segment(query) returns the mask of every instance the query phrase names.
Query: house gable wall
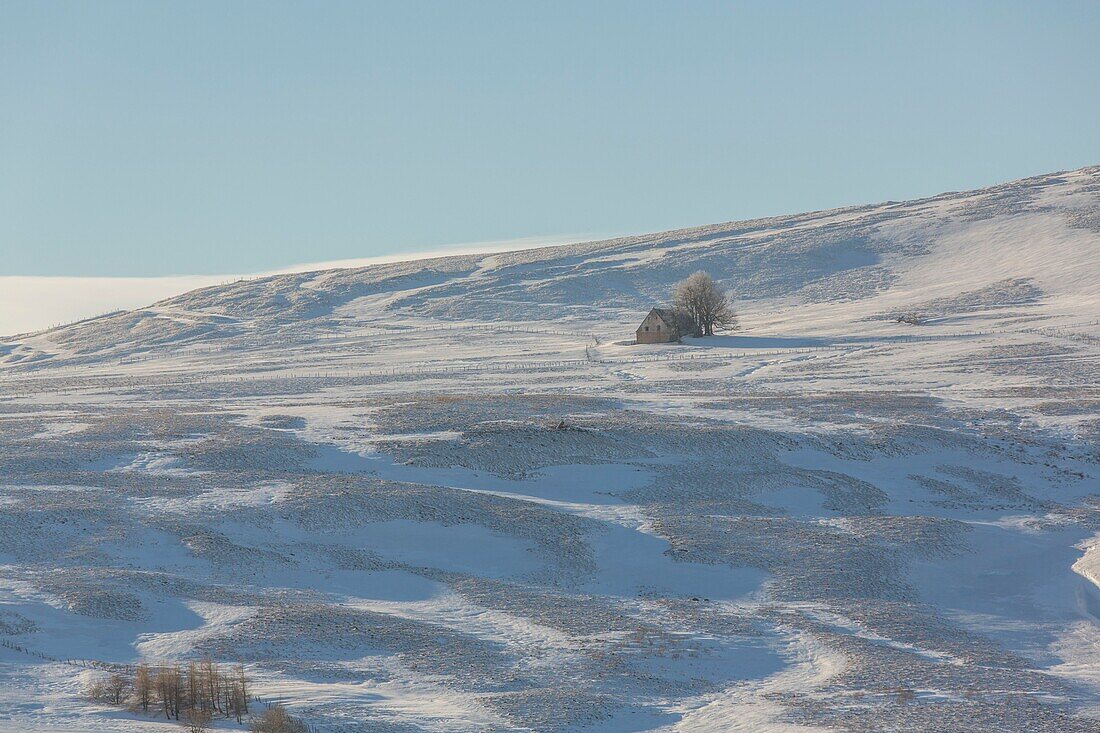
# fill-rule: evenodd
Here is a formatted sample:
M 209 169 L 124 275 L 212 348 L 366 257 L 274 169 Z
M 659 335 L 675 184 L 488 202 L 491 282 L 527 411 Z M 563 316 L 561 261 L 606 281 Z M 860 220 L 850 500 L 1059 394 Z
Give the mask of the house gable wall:
M 664 343 L 677 340 L 679 336 L 674 326 L 669 324 L 654 310 L 648 314 L 636 331 L 636 341 L 641 344 L 656 343 Z

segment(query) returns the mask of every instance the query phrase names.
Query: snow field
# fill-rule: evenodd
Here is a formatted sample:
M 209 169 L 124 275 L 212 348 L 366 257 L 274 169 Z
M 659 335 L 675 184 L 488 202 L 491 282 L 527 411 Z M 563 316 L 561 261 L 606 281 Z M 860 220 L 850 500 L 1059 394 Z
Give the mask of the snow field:
M 82 698 L 90 663 L 202 657 L 247 664 L 258 692 L 327 731 L 926 731 L 1094 731 L 1099 710 L 1097 617 L 1100 401 L 1100 239 L 1100 169 L 1083 169 L 961 194 L 556 248 L 271 277 L 193 292 L 149 307 L 21 338 L 0 348 L 0 643 L 0 731 L 177 730 Z M 702 267 L 735 288 L 744 331 L 677 345 L 631 346 L 637 313 L 663 298 L 671 282 Z

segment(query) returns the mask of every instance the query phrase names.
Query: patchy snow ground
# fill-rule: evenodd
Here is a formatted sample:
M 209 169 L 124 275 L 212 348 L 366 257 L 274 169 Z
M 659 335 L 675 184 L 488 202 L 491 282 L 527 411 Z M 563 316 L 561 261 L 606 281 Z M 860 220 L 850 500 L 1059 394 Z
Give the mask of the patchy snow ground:
M 169 730 L 179 726 L 135 717 L 84 700 L 89 664 L 205 656 L 247 664 L 265 701 L 280 700 L 322 731 L 1097 731 L 1100 718 L 1100 169 L 1093 168 L 935 198 L 700 228 L 598 243 L 272 277 L 196 291 L 149 307 L 0 343 L 0 731 Z M 738 294 L 742 332 L 678 345 L 631 346 L 634 323 L 678 279 L 703 267 Z

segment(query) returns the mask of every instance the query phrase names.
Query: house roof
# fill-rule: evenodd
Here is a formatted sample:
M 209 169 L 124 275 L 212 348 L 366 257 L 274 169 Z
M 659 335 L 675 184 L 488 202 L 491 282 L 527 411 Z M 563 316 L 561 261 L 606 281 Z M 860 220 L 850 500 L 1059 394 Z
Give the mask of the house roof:
M 651 309 L 651 313 L 655 313 L 665 324 L 674 329 L 682 331 L 688 330 L 683 318 L 673 309 L 656 307 Z
M 666 324 L 675 326 L 679 324 L 679 319 L 676 314 L 672 309 L 662 308 L 653 308 L 652 311 L 656 313 Z

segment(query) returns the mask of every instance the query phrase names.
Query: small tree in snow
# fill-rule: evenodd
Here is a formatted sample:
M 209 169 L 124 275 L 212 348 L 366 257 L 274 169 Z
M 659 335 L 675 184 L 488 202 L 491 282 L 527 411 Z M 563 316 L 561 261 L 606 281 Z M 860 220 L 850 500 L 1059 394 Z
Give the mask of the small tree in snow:
M 211 727 L 213 717 L 210 710 L 198 707 L 191 707 L 186 712 L 186 724 L 188 733 L 203 733 Z
M 277 704 L 250 721 L 250 730 L 254 733 L 308 733 L 308 727 L 304 722 L 289 715 L 283 706 Z
M 115 672 L 106 677 L 98 675 L 91 682 L 88 689 L 88 696 L 95 701 L 117 705 L 121 703 L 131 683 L 129 677 L 120 672 Z
M 158 668 L 155 679 L 155 689 L 164 713 L 167 719 L 180 720 L 180 714 L 185 693 L 183 682 L 183 677 L 180 665 L 177 663 L 171 666 L 166 666 Z
M 155 693 L 155 685 L 152 672 L 148 664 L 142 662 L 136 669 L 133 686 L 134 693 L 133 704 L 135 708 L 140 708 L 142 712 L 148 712 Z
M 107 680 L 107 689 L 109 698 L 111 703 L 117 705 L 121 704 L 126 691 L 131 685 L 130 677 L 120 672 L 113 672 Z
M 673 296 L 673 307 L 683 318 L 693 324 L 697 336 L 711 336 L 717 330 L 729 330 L 737 327 L 737 318 L 730 304 L 726 291 L 705 271 L 700 270 L 675 285 Z
M 237 665 L 234 669 L 234 675 L 230 682 L 230 689 L 229 708 L 226 712 L 233 715 L 238 723 L 243 722 L 243 716 L 248 714 L 249 682 L 243 665 Z

